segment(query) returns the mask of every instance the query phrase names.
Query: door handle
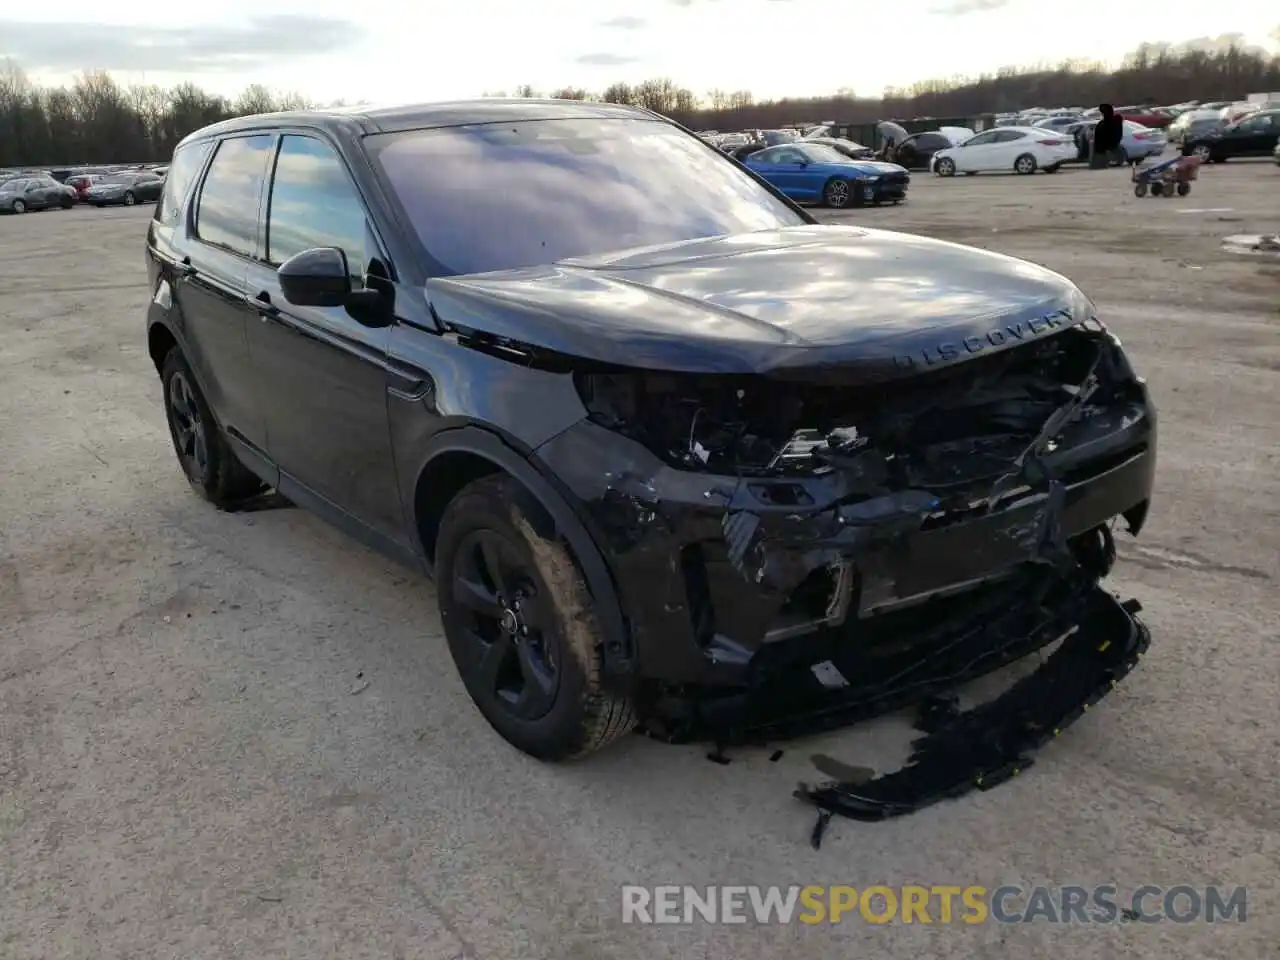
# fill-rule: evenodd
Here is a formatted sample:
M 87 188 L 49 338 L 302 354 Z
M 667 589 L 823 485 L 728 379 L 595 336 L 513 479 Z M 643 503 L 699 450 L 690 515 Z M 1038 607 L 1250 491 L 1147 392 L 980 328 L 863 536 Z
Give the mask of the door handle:
M 199 271 L 192 265 L 190 256 L 184 256 L 181 260 L 177 268 L 177 274 L 181 277 L 191 277 L 196 275 Z
M 258 292 L 254 298 L 254 306 L 258 313 L 261 320 L 273 319 L 278 317 L 280 313 L 280 309 L 272 304 L 271 297 L 267 291 L 263 290 Z

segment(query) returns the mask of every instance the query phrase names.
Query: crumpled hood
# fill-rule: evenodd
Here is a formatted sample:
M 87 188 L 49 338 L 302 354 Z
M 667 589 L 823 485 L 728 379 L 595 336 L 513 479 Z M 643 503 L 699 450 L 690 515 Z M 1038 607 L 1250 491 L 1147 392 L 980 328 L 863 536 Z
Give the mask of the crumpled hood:
M 811 377 L 838 370 L 843 379 L 854 369 L 865 379 L 891 379 L 1001 350 L 1088 319 L 1094 311 L 1090 302 L 1069 280 L 1045 268 L 999 254 L 908 234 L 851 227 L 811 225 L 644 248 L 519 270 L 431 279 L 426 290 L 437 317 L 450 330 L 517 348 L 651 370 Z

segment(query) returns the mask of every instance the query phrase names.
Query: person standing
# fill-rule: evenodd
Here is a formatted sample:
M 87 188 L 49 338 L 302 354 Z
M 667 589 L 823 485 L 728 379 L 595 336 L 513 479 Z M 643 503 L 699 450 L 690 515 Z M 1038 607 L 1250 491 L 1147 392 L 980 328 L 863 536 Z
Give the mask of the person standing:
M 1090 163 L 1092 169 L 1104 168 L 1116 159 L 1123 137 L 1123 120 L 1114 110 L 1112 104 L 1104 103 L 1099 106 L 1101 118 L 1094 127 L 1093 148 Z

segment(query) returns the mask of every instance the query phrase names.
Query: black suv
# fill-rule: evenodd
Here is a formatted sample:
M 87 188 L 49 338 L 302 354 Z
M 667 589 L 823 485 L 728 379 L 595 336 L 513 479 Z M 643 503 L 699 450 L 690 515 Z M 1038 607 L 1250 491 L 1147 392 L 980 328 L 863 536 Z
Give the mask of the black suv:
M 198 493 L 231 510 L 269 489 L 435 576 L 447 643 L 467 689 L 489 722 L 518 748 L 545 759 L 583 754 L 642 724 L 669 737 L 732 734 L 847 721 L 952 685 L 1073 632 L 1114 653 L 1142 633 L 1136 619 L 1097 587 L 1112 563 L 1112 520 L 1143 526 L 1155 463 L 1155 419 L 1144 386 L 1082 292 L 1058 273 L 1004 256 L 931 239 L 849 226 L 822 226 L 766 183 L 686 130 L 640 108 L 603 104 L 498 99 L 392 109 L 287 113 L 235 119 L 200 130 L 178 145 L 148 233 L 148 337 L 179 462 Z

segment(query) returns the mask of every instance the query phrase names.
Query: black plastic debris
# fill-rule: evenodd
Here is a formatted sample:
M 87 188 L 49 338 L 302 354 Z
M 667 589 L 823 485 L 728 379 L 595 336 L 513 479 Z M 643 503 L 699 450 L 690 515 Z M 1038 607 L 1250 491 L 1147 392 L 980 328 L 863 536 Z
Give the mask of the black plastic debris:
M 801 787 L 796 796 L 818 807 L 821 813 L 869 821 L 904 815 L 945 799 L 957 797 L 974 789 L 987 790 L 1004 782 L 1032 765 L 1032 752 L 1053 739 L 1103 697 L 1135 666 L 1151 642 L 1147 628 L 1113 597 L 1095 587 L 1086 614 L 1075 629 L 1036 671 L 1019 681 L 997 698 L 951 718 L 915 742 L 909 762 L 897 771 L 859 783 L 834 781 L 815 787 Z

